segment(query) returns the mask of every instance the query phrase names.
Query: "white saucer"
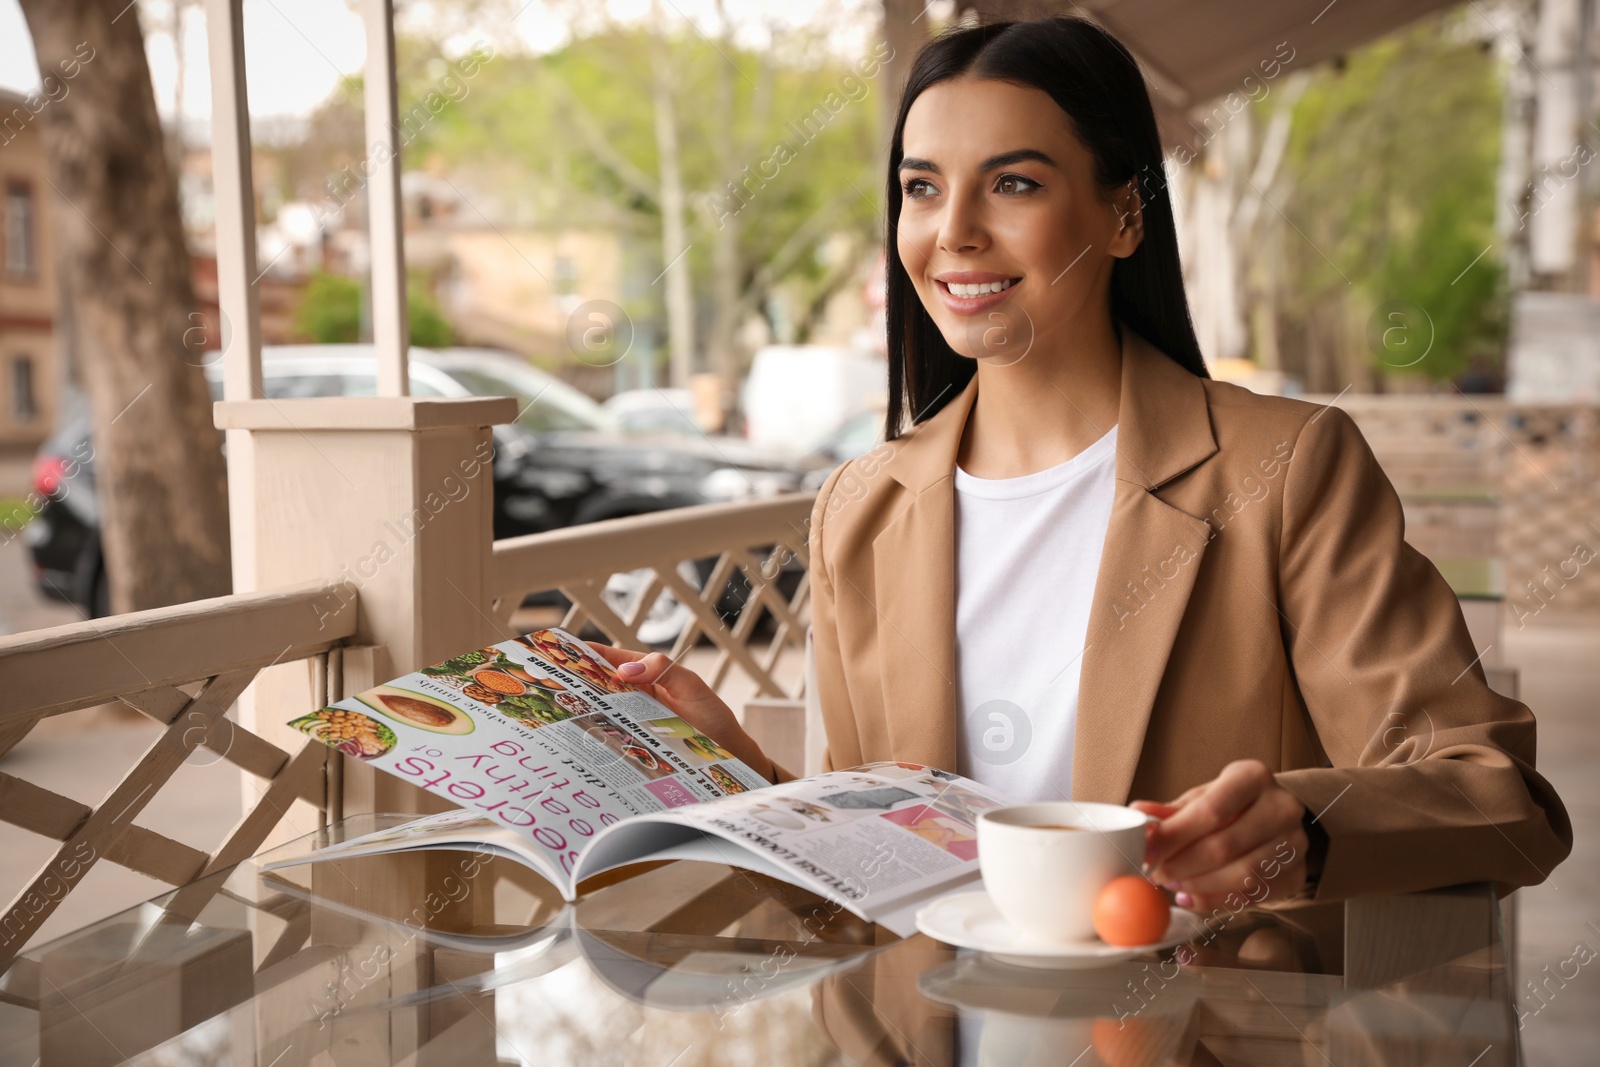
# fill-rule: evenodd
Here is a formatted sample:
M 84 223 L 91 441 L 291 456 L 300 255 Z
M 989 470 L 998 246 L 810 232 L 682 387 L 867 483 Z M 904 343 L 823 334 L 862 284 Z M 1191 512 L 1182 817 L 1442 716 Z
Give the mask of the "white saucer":
M 1203 932 L 1203 920 L 1196 912 L 1175 907 L 1165 937 L 1151 944 L 1126 948 L 1109 945 L 1096 937 L 1064 944 L 1054 944 L 1027 937 L 1003 919 L 988 894 L 981 889 L 942 897 L 923 907 L 915 916 L 918 930 L 946 944 L 983 951 L 1003 961 L 1021 966 L 1063 969 L 1095 967 L 1182 944 Z

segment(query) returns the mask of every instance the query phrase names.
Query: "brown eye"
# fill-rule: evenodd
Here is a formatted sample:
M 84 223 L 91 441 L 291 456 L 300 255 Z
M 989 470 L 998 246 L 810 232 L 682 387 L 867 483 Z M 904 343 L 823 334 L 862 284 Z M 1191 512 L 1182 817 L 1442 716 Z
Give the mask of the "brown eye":
M 1014 174 L 1004 174 L 997 180 L 996 189 L 1006 196 L 1022 195 L 1040 187 L 1039 183 L 1020 175 Z
M 902 188 L 906 197 L 912 199 L 919 199 L 921 198 L 916 191 L 917 187 L 929 184 L 925 179 L 917 178 L 909 178 L 903 184 Z

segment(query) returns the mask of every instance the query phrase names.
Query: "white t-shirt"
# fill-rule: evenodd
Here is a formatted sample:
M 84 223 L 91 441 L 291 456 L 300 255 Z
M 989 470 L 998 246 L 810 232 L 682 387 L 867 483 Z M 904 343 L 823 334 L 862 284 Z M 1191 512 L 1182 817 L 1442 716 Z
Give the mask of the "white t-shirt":
M 1065 463 L 1017 478 L 981 479 L 955 468 L 957 584 L 956 657 L 959 691 L 958 772 L 1021 802 L 1069 799 L 1081 663 L 1095 583 L 1114 499 L 1116 426 Z

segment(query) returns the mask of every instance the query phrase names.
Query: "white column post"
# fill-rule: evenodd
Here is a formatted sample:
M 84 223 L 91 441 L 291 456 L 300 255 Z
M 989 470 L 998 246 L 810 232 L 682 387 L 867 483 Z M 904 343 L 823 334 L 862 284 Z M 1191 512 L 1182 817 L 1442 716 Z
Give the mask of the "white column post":
M 393 0 L 361 0 L 367 45 L 364 98 L 367 147 L 372 329 L 378 364 L 377 395 L 382 396 L 408 396 L 408 317 L 400 187 L 400 148 L 398 142 L 398 104 L 393 23 Z
M 1563 275 L 1576 269 L 1581 234 L 1579 183 L 1568 178 L 1580 141 L 1579 89 L 1574 69 L 1579 50 L 1587 45 L 1579 40 L 1582 0 L 1543 0 L 1538 4 L 1534 51 L 1538 79 L 1533 136 L 1533 187 L 1528 219 L 1531 266 L 1536 273 Z
M 225 322 L 225 398 L 213 412 L 228 441 L 230 516 L 235 591 L 249 591 L 323 578 L 349 581 L 358 600 L 329 602 L 326 613 L 358 612 L 357 645 L 342 656 L 344 689 L 355 691 L 500 636 L 486 609 L 492 536 L 492 425 L 513 419 L 517 404 L 511 398 L 419 399 L 408 396 L 406 310 L 399 188 L 392 0 L 362 0 L 369 45 L 366 71 L 373 318 L 379 373 L 379 397 L 269 401 L 263 398 L 250 143 L 240 0 L 207 0 L 212 68 L 219 287 Z M 315 707 L 316 687 L 304 664 L 286 664 L 265 669 L 237 706 L 240 723 L 291 750 L 304 740 L 285 724 Z M 398 781 L 351 766 L 344 783 L 348 811 L 425 809 L 438 801 Z M 273 842 L 316 824 L 297 802 Z
M 262 381 L 258 292 L 254 285 L 256 241 L 250 128 L 244 58 L 242 0 L 207 0 L 207 27 L 212 86 L 213 133 L 213 187 L 220 323 L 216 324 L 224 362 L 224 397 L 233 401 L 262 397 Z M 226 431 L 233 589 L 239 592 L 257 589 L 253 541 L 255 496 L 253 443 L 248 432 Z
M 323 609 L 328 617 L 359 609 L 354 644 L 343 656 L 343 688 L 348 695 L 503 636 L 488 611 L 493 528 L 492 425 L 512 421 L 518 406 L 513 398 L 330 397 L 217 404 L 217 425 L 253 436 L 258 460 L 254 538 L 257 574 L 267 588 L 319 578 L 349 583 L 357 601 L 330 599 Z M 315 707 L 305 667 L 291 664 L 265 670 L 256 684 L 259 735 L 289 745 L 293 735 L 283 724 Z M 397 779 L 352 761 L 345 768 L 345 812 L 441 810 L 436 800 Z
M 212 84 L 213 134 L 213 185 L 219 302 L 224 318 L 224 395 L 229 401 L 254 399 L 262 395 L 258 293 L 253 283 L 256 259 L 256 240 L 251 163 L 252 159 L 242 24 L 242 0 L 208 0 L 208 31 Z

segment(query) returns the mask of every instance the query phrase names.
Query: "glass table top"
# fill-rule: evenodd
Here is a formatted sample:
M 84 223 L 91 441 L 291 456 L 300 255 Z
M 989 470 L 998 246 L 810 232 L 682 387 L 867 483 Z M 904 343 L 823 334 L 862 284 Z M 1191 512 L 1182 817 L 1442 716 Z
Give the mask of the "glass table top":
M 1201 936 L 1182 948 L 1089 970 L 1061 971 L 1019 966 L 916 936 L 902 939 L 808 892 L 733 867 L 684 861 L 644 864 L 591 881 L 573 906 L 521 865 L 471 852 L 437 851 L 311 864 L 262 872 L 264 860 L 400 824 L 413 816 L 367 815 L 351 819 L 23 953 L 0 978 L 0 1064 L 250 1064 L 262 1067 L 365 1064 L 635 1064 L 650 1067 L 738 1064 L 1186 1064 L 1515 1064 L 1520 1058 L 1496 895 L 1483 885 L 1319 907 L 1214 913 Z

